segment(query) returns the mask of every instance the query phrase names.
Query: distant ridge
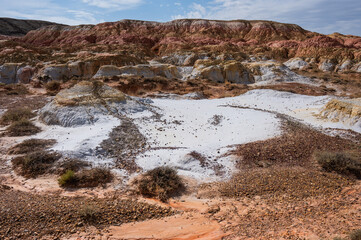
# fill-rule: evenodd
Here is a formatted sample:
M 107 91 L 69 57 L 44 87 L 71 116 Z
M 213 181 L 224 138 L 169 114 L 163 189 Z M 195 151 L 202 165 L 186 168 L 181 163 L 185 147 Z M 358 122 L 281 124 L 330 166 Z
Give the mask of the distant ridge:
M 34 20 L 24 20 L 8 18 L 0 18 L 0 35 L 13 36 L 22 36 L 26 35 L 29 31 L 38 29 L 39 28 L 46 26 L 53 25 L 66 26 L 64 25 L 46 21 Z

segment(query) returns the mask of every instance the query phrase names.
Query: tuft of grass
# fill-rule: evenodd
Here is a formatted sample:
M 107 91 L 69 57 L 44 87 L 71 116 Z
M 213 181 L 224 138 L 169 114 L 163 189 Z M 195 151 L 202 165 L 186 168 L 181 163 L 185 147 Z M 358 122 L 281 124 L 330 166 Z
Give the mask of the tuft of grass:
M 350 176 L 354 176 L 359 179 L 361 179 L 361 164 L 360 160 L 358 160 L 350 155 L 343 152 L 334 152 L 334 153 L 324 151 L 326 152 L 317 152 L 314 154 L 315 158 L 320 165 L 325 171 L 330 172 L 335 172 L 343 175 Z
M 37 133 L 41 132 L 41 129 L 38 127 L 34 125 L 34 123 L 28 120 L 24 119 L 12 123 L 6 130 L 8 136 L 28 136 L 33 135 Z
M 81 206 L 81 207 L 78 212 L 78 213 L 83 220 L 87 222 L 91 222 L 95 223 L 98 218 L 98 214 L 99 215 L 101 211 L 98 207 L 91 205 L 87 205 L 88 204 Z
M 152 170 L 148 171 L 137 181 L 135 183 L 137 186 L 139 193 L 147 197 L 155 197 L 164 202 L 168 201 L 171 196 L 184 191 L 185 187 L 183 183 L 176 170 L 169 167 L 159 167 Z
M 113 176 L 111 172 L 109 170 L 102 168 L 93 168 L 95 169 L 86 170 L 76 173 L 75 172 L 70 170 L 61 176 L 59 180 L 59 184 L 61 187 L 82 188 L 92 187 L 103 186 L 107 183 L 111 182 L 113 180 Z
M 361 240 L 361 229 L 357 229 L 359 230 L 356 230 L 352 232 L 349 234 L 349 238 L 352 240 Z
M 8 153 L 11 154 L 23 154 L 32 153 L 32 152 L 45 150 L 45 149 L 50 147 L 56 143 L 56 140 L 50 139 L 28 139 L 16 145 L 10 149 Z
M 15 109 L 10 109 L 5 112 L 1 117 L 0 120 L 0 124 L 5 125 L 11 124 L 11 123 L 26 119 L 27 120 L 32 118 L 36 116 L 36 114 L 32 112 L 29 108 L 13 108 Z
M 57 153 L 53 152 L 52 152 L 38 151 L 40 152 L 36 152 L 12 159 L 12 162 L 14 170 L 18 172 L 21 175 L 28 178 L 35 178 L 40 175 L 42 175 L 48 173 L 50 169 L 53 165 L 53 163 L 61 158 L 61 155 Z
M 19 136 L 28 136 L 33 135 L 40 132 L 41 130 L 39 127 L 35 126 L 33 122 L 32 122 L 28 120 L 24 119 L 13 123 L 8 127 L 6 129 L 7 135 L 10 136 L 14 137 Z

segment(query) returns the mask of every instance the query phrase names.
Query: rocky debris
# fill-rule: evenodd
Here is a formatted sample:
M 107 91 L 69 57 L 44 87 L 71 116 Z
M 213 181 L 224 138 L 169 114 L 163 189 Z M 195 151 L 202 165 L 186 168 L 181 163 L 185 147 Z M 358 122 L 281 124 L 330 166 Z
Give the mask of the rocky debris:
M 327 135 L 305 126 L 298 123 L 286 120 L 285 125 L 286 133 L 279 137 L 262 141 L 253 142 L 238 146 L 236 150 L 231 152 L 234 155 L 238 156 L 237 166 L 241 169 L 257 167 L 267 164 L 269 166 L 293 166 L 312 167 L 313 163 L 312 154 L 316 151 L 328 150 L 329 151 L 340 151 L 353 149 L 357 149 L 357 144 L 352 141 L 337 137 Z
M 360 62 L 356 64 L 355 64 L 352 69 L 354 71 L 358 73 L 361 73 L 361 62 Z
M 30 31 L 38 29 L 45 26 L 53 25 L 66 26 L 64 25 L 51 22 L 35 20 L 23 20 L 8 18 L 0 18 L 0 33 L 1 35 L 14 36 L 22 36 L 26 34 Z
M 137 126 L 129 119 L 124 116 L 120 118 L 122 119 L 121 125 L 113 129 L 108 138 L 102 142 L 97 150 L 99 152 L 108 158 L 114 158 L 116 167 L 127 171 L 130 176 L 133 173 L 138 172 L 142 170 L 135 162 L 135 157 L 140 153 L 144 151 L 149 147 L 146 139 L 140 132 Z
M 59 125 L 67 127 L 93 123 L 99 120 L 99 116 L 116 114 L 127 108 L 125 105 L 127 105 L 126 97 L 123 93 L 104 84 L 99 82 L 91 82 L 83 81 L 71 88 L 63 90 L 56 95 L 53 101 L 46 105 L 40 112 L 40 119 L 50 125 Z M 134 109 L 137 109 L 136 104 L 130 101 L 133 105 Z
M 320 116 L 332 120 L 332 121 L 341 122 L 345 123 L 349 125 L 353 125 L 361 129 L 361 98 L 357 98 L 355 99 L 344 99 L 346 100 L 338 99 L 334 99 L 328 102 L 322 110 L 321 108 Z
M 257 62 L 248 62 L 243 63 L 246 67 L 252 74 L 255 82 L 263 84 L 278 82 L 298 82 L 309 83 L 312 81 L 308 78 L 300 75 L 292 71 L 286 66 L 273 60 Z
M 182 78 L 176 66 L 165 64 L 153 64 L 149 65 L 143 64 L 142 65 L 130 66 L 118 67 L 110 65 L 102 66 L 94 76 L 94 78 L 109 77 L 118 76 L 122 75 L 129 76 L 143 77 L 147 78 L 162 77 L 169 78 L 167 79 L 178 78 L 176 79 Z
M 199 53 L 188 52 L 184 52 L 186 53 L 178 52 L 180 53 L 176 53 L 168 55 L 163 56 L 155 59 L 157 61 L 161 63 L 164 63 L 179 66 L 193 66 L 198 59 L 207 59 L 209 58 L 208 54 L 204 53 L 198 54 Z
M 291 70 L 300 70 L 304 69 L 308 67 L 308 63 L 301 58 L 293 58 L 291 59 L 290 59 L 284 63 L 283 64 L 289 68 Z
M 41 195 L 9 190 L 5 191 L 0 191 L 0 239 L 37 239 L 42 238 L 53 239 L 57 239 L 67 234 L 85 230 L 88 226 L 94 226 L 99 229 L 113 225 L 119 225 L 130 222 L 143 221 L 149 219 L 157 219 L 174 215 L 176 212 L 171 209 L 136 201 L 132 199 L 110 198 L 104 198 L 64 197 L 53 195 Z
M 220 190 L 222 196 L 237 198 L 243 196 L 250 197 L 257 196 L 274 197 L 282 195 L 287 195 L 284 197 L 303 199 L 309 197 L 314 197 L 321 194 L 325 195 L 329 195 L 335 192 L 339 192 L 342 188 L 351 184 L 352 180 L 337 174 L 325 173 L 299 168 L 280 168 L 282 169 L 276 168 L 266 168 L 245 172 L 241 172 L 235 175 L 230 181 L 223 184 Z

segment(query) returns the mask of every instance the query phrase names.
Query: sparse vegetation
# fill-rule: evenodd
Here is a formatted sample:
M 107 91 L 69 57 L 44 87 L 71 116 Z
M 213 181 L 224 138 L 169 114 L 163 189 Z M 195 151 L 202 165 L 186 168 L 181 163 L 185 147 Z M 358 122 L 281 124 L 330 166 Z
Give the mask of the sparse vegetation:
M 7 135 L 10 136 L 28 136 L 33 135 L 40 132 L 41 130 L 40 128 L 34 125 L 34 123 L 28 120 L 24 119 L 12 123 L 6 130 L 7 130 Z
M 28 178 L 35 178 L 40 175 L 48 173 L 54 162 L 60 159 L 61 155 L 57 153 L 53 152 L 49 152 L 41 151 L 40 152 L 36 152 L 19 157 L 17 157 L 12 160 L 13 168 L 21 175 Z
M 71 170 L 69 170 L 59 178 L 59 185 L 62 187 L 81 188 L 92 187 L 96 187 L 102 185 L 104 186 L 107 183 L 111 182 L 113 178 L 113 176 L 109 170 L 101 168 L 93 168 L 95 169 L 86 170 L 80 171 L 82 172 L 75 173 Z
M 58 180 L 59 185 L 62 187 L 68 186 L 70 185 L 74 185 L 76 182 L 75 174 L 74 171 L 70 170 L 67 170 L 66 173 L 65 173 L 62 175 L 61 176 Z
M 97 207 L 93 205 L 83 205 L 78 212 L 80 216 L 84 221 L 89 222 L 95 222 L 99 213 L 102 211 Z
M 348 176 L 354 176 L 359 179 L 361 179 L 361 164 L 360 160 L 358 160 L 350 155 L 343 152 L 329 152 L 326 151 L 322 152 L 317 152 L 315 153 L 315 157 L 317 161 L 325 171 L 332 172 L 334 172 Z
M 0 120 L 0 124 L 6 125 L 22 120 L 26 119 L 27 120 L 36 116 L 36 114 L 32 112 L 29 108 L 13 108 L 15 109 L 10 109 L 5 112 L 2 116 Z
M 138 188 L 139 193 L 145 196 L 150 197 L 155 197 L 164 202 L 165 202 L 173 195 L 179 193 L 185 189 L 185 187 L 181 179 L 177 173 L 177 171 L 169 167 L 159 167 L 152 170 L 146 172 L 141 178 L 141 179 L 135 182 Z
M 82 161 L 78 159 L 68 159 L 66 160 L 60 164 L 60 174 L 64 174 L 65 173 L 69 170 L 74 171 L 72 172 L 77 172 L 86 167 L 89 167 L 89 164 L 86 162 Z
M 48 94 L 51 95 L 57 95 L 55 94 L 61 90 L 61 83 L 58 81 L 53 80 L 45 84 L 45 89 L 46 89 Z
M 361 229 L 357 229 L 359 230 L 356 230 L 352 232 L 351 232 L 349 236 L 351 240 L 361 240 Z
M 6 85 L 0 85 L 1 89 L 3 89 L 7 95 L 23 95 L 28 94 L 28 89 L 22 84 L 8 84 Z
M 56 142 L 56 140 L 50 139 L 28 139 L 16 145 L 9 150 L 9 154 L 24 154 L 31 153 L 36 151 L 40 151 L 44 150 L 49 147 L 55 144 Z

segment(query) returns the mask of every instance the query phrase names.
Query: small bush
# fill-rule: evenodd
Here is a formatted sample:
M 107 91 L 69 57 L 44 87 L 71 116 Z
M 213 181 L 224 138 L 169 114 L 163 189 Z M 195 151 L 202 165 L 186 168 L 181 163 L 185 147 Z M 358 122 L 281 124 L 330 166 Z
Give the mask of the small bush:
M 5 91 L 7 95 L 24 95 L 28 93 L 28 90 L 24 85 L 20 84 L 8 84 L 0 87 L 5 90 Z
M 83 205 L 78 212 L 80 216 L 84 221 L 89 222 L 95 222 L 97 220 L 98 216 L 100 213 L 101 212 L 99 208 L 95 206 L 89 205 Z
M 30 121 L 25 119 L 21 119 L 23 120 L 20 120 L 11 124 L 6 130 L 7 130 L 7 135 L 10 136 L 28 136 L 33 135 L 40 132 L 41 130 L 40 128 L 34 125 L 35 124 Z
M 53 80 L 45 84 L 45 89 L 46 89 L 48 94 L 53 95 L 54 95 L 61 90 L 61 83 L 58 81 Z
M 361 240 L 361 229 L 360 229 L 353 231 L 349 236 L 351 240 Z
M 356 178 L 361 179 L 361 162 L 357 160 L 349 155 L 345 153 L 339 152 L 334 153 L 326 152 L 319 152 L 315 154 L 315 157 L 317 161 L 325 171 L 331 172 L 335 172 L 341 174 L 350 176 L 351 175 L 355 176 Z
M 62 175 L 61 176 L 58 180 L 59 185 L 62 187 L 74 185 L 76 182 L 76 180 L 74 171 L 70 170 L 67 170 L 66 173 L 65 173 Z
M 135 185 L 136 184 L 140 193 L 141 194 L 148 197 L 156 197 L 165 203 L 173 194 L 179 193 L 185 189 L 184 185 L 181 179 L 177 173 L 177 171 L 169 167 L 159 167 L 145 173 L 140 180 L 136 181 Z
M 9 154 L 24 154 L 31 153 L 36 151 L 40 151 L 44 150 L 49 147 L 55 144 L 56 142 L 56 140 L 50 139 L 51 140 L 43 139 L 28 139 L 16 145 L 9 150 Z
M 36 116 L 37 115 L 30 110 L 31 109 L 25 108 L 13 108 L 15 109 L 10 109 L 5 112 L 2 116 L 0 120 L 0 124 L 6 125 L 15 122 L 22 120 L 27 119 L 27 120 Z
M 85 162 L 78 159 L 68 159 L 60 164 L 60 171 L 59 169 L 60 174 L 64 174 L 65 173 L 69 170 L 74 171 L 72 172 L 77 172 L 81 170 L 81 169 L 89 166 L 89 164 Z
M 86 170 L 76 173 L 72 176 L 70 177 L 71 173 L 69 173 L 69 171 L 62 176 L 59 180 L 59 182 L 60 186 L 64 187 L 81 188 L 92 187 L 96 187 L 111 182 L 113 178 L 113 176 L 109 170 L 101 168 L 93 168 L 95 169 Z M 64 176 L 65 179 L 67 173 L 68 173 L 68 176 L 71 180 L 72 181 L 69 180 L 64 182 L 60 182 L 60 179 Z
M 60 159 L 61 155 L 57 153 L 40 151 L 41 152 L 34 152 L 34 153 L 19 157 L 17 157 L 12 160 L 13 168 L 21 175 L 25 177 L 34 178 L 38 176 L 49 172 L 47 171 L 52 167 L 54 162 Z

